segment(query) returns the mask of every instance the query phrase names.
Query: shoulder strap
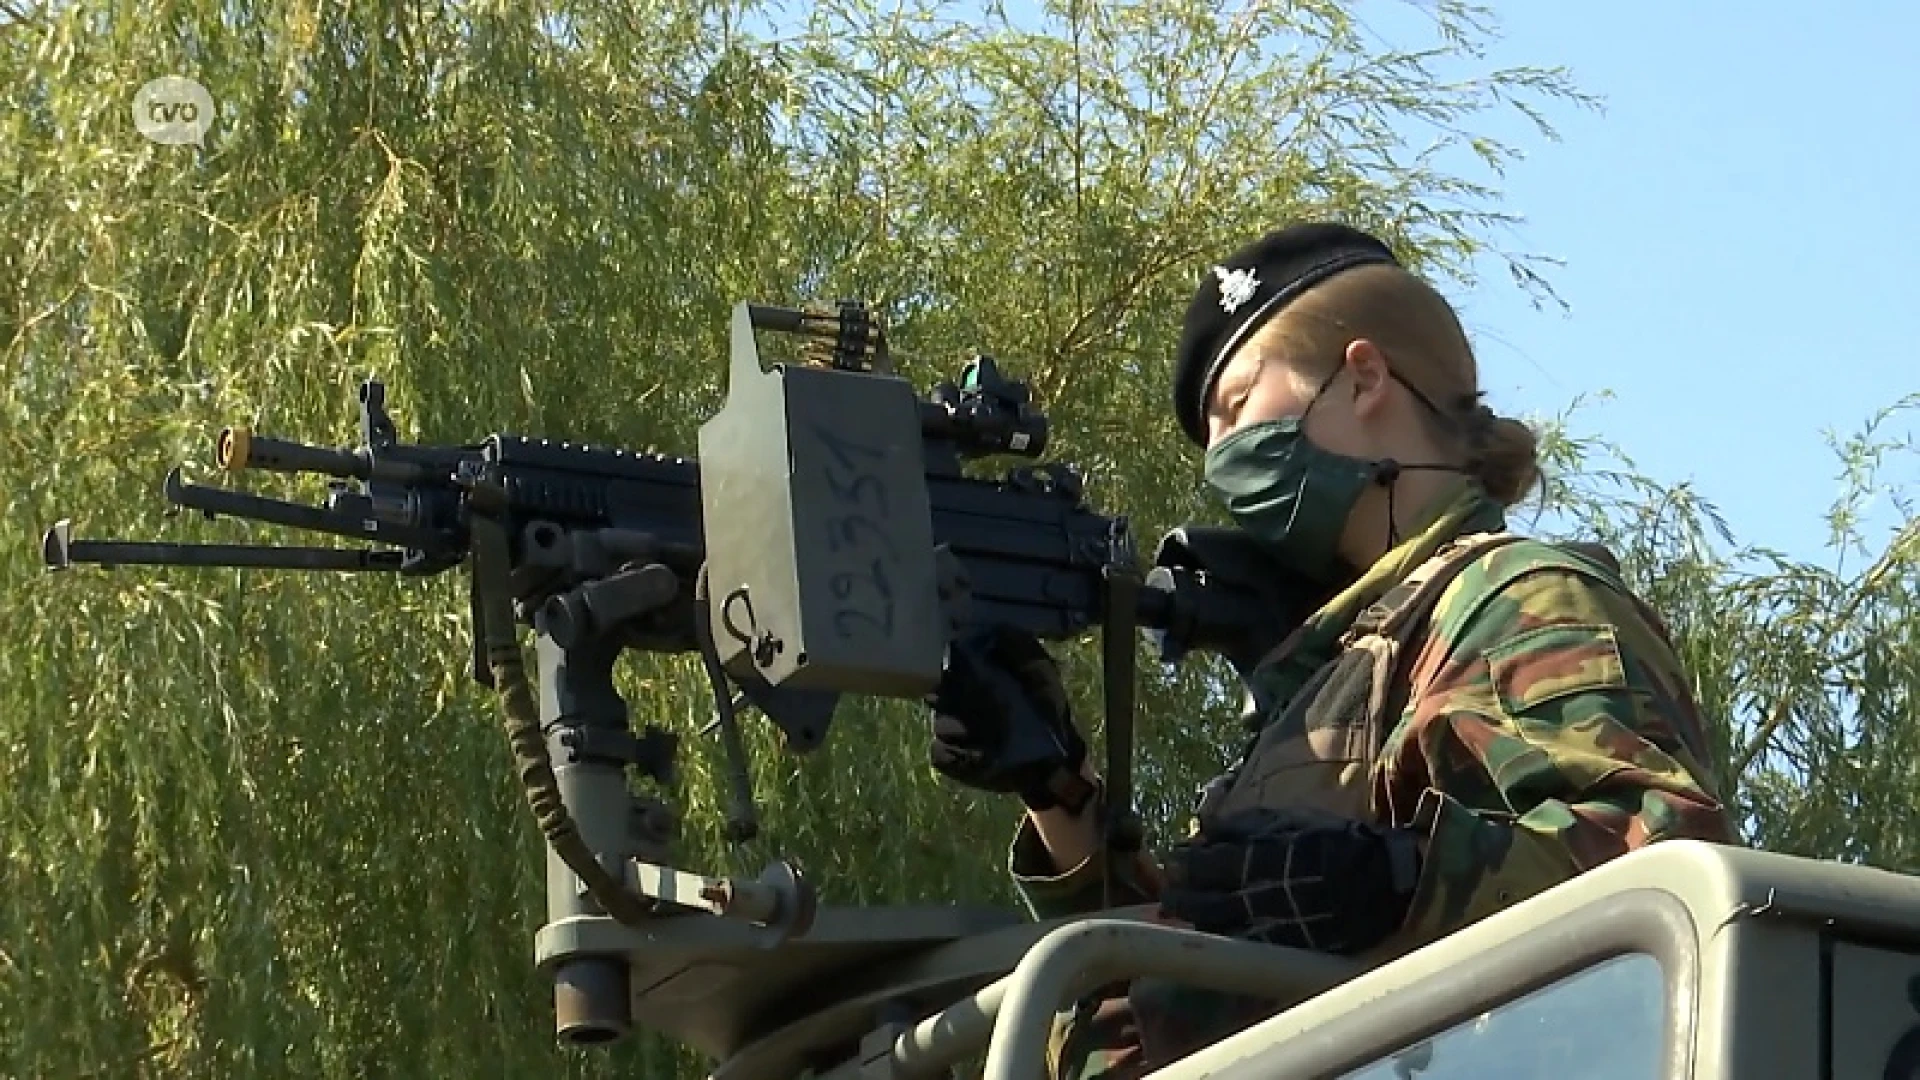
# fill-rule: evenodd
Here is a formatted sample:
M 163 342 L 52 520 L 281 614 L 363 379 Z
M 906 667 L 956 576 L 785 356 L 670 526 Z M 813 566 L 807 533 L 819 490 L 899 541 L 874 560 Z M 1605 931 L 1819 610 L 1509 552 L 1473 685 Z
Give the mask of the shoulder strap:
M 1439 599 L 1461 571 L 1484 554 L 1524 538 L 1506 532 L 1491 532 L 1465 535 L 1450 541 L 1367 608 L 1355 619 L 1343 639 L 1345 645 L 1372 634 L 1395 639 L 1403 645 L 1416 634 L 1438 604 Z
M 1413 645 L 1427 625 L 1440 600 L 1464 569 L 1495 549 L 1521 541 L 1521 537 L 1505 532 L 1467 534 L 1449 542 L 1361 613 L 1340 641 L 1343 648 L 1350 648 L 1370 637 L 1376 640 L 1359 646 L 1383 655 L 1388 670 L 1375 670 L 1370 706 L 1388 727 L 1395 725 L 1411 691 L 1402 678 L 1420 650 Z

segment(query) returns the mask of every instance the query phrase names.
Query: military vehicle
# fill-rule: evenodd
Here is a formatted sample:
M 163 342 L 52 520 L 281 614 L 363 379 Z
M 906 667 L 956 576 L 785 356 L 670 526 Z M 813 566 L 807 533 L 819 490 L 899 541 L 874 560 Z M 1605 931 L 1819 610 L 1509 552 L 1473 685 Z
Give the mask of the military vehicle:
M 1368 1080 L 1524 1077 L 1557 1080 L 1904 1080 L 1920 1076 L 1920 880 L 1884 870 L 1690 841 L 1669 841 L 1641 849 L 1402 958 L 1345 981 L 1260 1025 L 1155 1074 L 1166 1079 L 1352 1077 Z
M 591 1047 L 651 1029 L 706 1056 L 712 1080 L 889 1080 L 946 1075 L 983 1057 L 988 1080 L 1036 1080 L 1055 1012 L 1092 988 L 1148 975 L 1290 1003 L 1267 1022 L 1160 1070 L 1162 1077 L 1541 1077 L 1556 1080 L 1920 1078 L 1920 884 L 1892 873 L 1691 842 L 1655 844 L 1370 972 L 1333 958 L 1157 926 L 1141 910 L 1039 925 L 1006 908 L 821 906 L 803 873 L 777 860 L 755 880 L 711 878 L 673 866 L 671 808 L 629 781 L 670 784 L 677 741 L 656 729 L 635 735 L 611 674 L 624 649 L 698 653 L 708 676 L 730 795 L 725 833 L 740 842 L 757 831 L 737 713 L 757 708 L 799 754 L 821 745 L 840 694 L 917 698 L 936 685 L 944 655 L 1002 623 L 1057 641 L 1096 628 L 1103 634 L 1108 843 L 1141 843 L 1130 788 L 1134 638 L 1145 630 L 1168 662 L 1208 650 L 1243 672 L 1289 625 L 1287 574 L 1223 533 L 1175 529 L 1140 574 L 1125 520 L 1089 510 L 1072 470 L 1048 465 L 985 479 L 963 467 L 995 454 L 1036 457 L 1046 445 L 1046 420 L 987 357 L 922 401 L 893 370 L 881 334 L 855 303 L 834 311 L 736 307 L 727 405 L 702 428 L 699 461 L 498 434 L 458 447 L 401 443 L 377 380 L 361 384 L 361 447 L 333 450 L 228 428 L 215 455 L 228 474 L 321 472 L 337 479 L 325 509 L 167 477 L 166 497 L 178 507 L 388 545 L 366 549 L 82 540 L 61 520 L 42 540 L 47 565 L 167 565 L 431 575 L 464 566 L 472 572 L 473 678 L 499 692 L 519 779 L 547 841 L 547 919 L 534 938 L 534 962 L 552 979 L 556 1037 Z M 772 328 L 811 337 L 816 361 L 763 368 L 752 332 Z M 537 694 L 521 665 L 520 630 L 535 636 Z M 1016 737 L 1007 755 L 1045 751 Z
M 1295 1003 L 1266 1021 L 1152 1073 L 1161 1080 L 1408 1080 L 1907 1080 L 1920 1077 L 1920 881 L 1890 871 L 1677 839 L 1634 852 L 1392 962 L 1364 972 L 1337 958 L 1167 928 L 1125 908 L 1087 919 L 985 926 L 1006 912 L 958 910 L 827 912 L 781 949 L 763 953 L 746 940 L 675 951 L 629 936 L 636 973 L 632 1017 L 711 1053 L 711 1080 L 897 1080 L 954 1075 L 984 1054 L 985 1080 L 1037 1080 L 1056 1012 L 1090 989 L 1141 975 Z M 541 932 L 540 963 L 629 933 L 599 917 Z

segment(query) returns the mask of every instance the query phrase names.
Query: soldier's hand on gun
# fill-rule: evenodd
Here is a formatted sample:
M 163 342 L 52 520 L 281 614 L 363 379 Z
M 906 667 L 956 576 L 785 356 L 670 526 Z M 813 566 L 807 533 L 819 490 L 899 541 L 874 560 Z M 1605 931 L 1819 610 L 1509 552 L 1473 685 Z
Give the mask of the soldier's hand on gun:
M 999 627 L 952 643 L 939 687 L 927 700 L 934 714 L 929 756 L 932 767 L 958 784 L 985 791 L 1018 795 L 1031 809 L 1042 810 L 1059 804 L 1054 792 L 1062 776 L 1076 776 L 1087 756 L 1087 746 L 1073 722 L 1066 692 L 1055 661 L 1035 637 L 1017 629 Z
M 1385 829 L 1319 811 L 1259 809 L 1228 816 L 1168 851 L 1163 862 L 1162 912 L 1203 931 L 1325 953 L 1352 954 L 1376 945 L 1399 927 L 1406 915 L 1419 872 L 1419 854 L 1414 834 L 1405 829 Z

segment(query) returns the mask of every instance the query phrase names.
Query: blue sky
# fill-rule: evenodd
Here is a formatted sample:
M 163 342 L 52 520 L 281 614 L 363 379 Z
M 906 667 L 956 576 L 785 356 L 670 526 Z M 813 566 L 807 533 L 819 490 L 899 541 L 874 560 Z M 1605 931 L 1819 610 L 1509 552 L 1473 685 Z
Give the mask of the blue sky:
M 1581 88 L 1604 98 L 1603 111 L 1550 110 L 1562 142 L 1543 142 L 1512 118 L 1487 126 L 1530 151 L 1502 182 L 1510 209 L 1528 218 L 1514 243 L 1566 261 L 1551 279 L 1571 311 L 1537 311 L 1501 276 L 1457 300 L 1477 337 L 1489 397 L 1507 412 L 1556 413 L 1580 395 L 1611 391 L 1614 399 L 1581 409 L 1577 429 L 1603 433 L 1661 481 L 1689 480 L 1722 509 L 1739 542 L 1771 546 L 1827 565 L 1825 512 L 1838 488 L 1838 463 L 1823 434 L 1851 435 L 1878 410 L 1920 389 L 1920 303 L 1915 303 L 1920 126 L 1920 6 L 1858 0 L 1821 11 L 1776 2 L 1574 4 L 1536 1 L 1497 5 L 1503 37 L 1489 62 L 1566 65 Z M 1913 483 L 1916 459 L 1896 456 L 1884 465 L 1887 481 Z M 1898 517 L 1884 502 L 1872 516 L 1876 551 Z M 1910 420 L 1888 432 L 1913 432 Z

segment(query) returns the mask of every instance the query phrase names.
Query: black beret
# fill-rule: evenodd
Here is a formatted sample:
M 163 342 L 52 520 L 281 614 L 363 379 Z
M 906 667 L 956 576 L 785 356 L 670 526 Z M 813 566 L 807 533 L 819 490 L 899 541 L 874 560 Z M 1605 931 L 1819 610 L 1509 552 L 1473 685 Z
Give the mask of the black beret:
M 1308 223 L 1281 228 L 1241 248 L 1203 276 L 1187 312 L 1174 363 L 1173 394 L 1176 417 L 1195 444 L 1206 445 L 1205 402 L 1233 350 L 1269 318 L 1310 287 L 1348 268 L 1371 263 L 1398 263 L 1391 249 L 1375 236 L 1338 223 Z

